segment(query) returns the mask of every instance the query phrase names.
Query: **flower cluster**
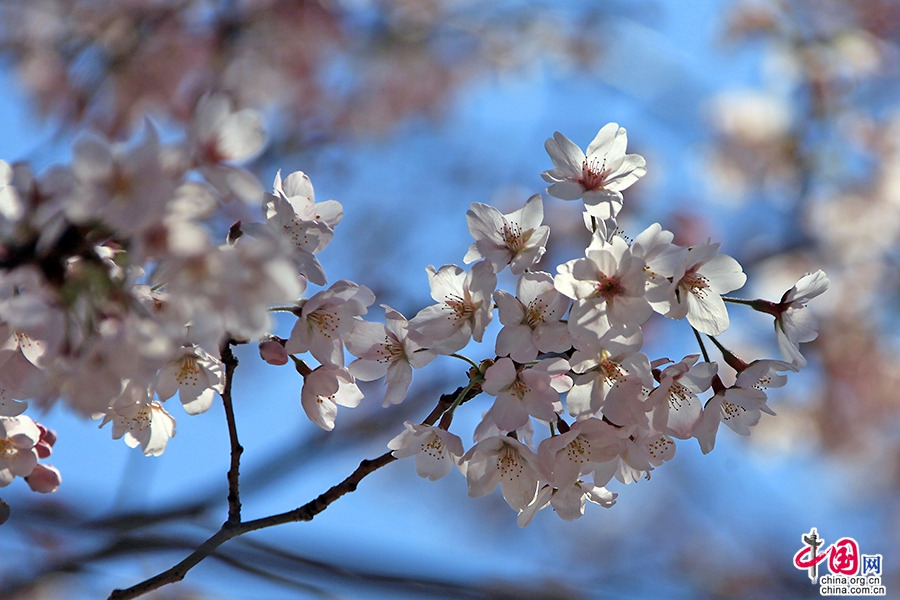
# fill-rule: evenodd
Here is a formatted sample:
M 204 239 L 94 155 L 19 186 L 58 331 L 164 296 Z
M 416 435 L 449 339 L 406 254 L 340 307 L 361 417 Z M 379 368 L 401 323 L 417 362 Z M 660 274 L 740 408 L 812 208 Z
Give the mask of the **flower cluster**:
M 44 408 L 57 400 L 112 427 L 112 435 L 150 455 L 162 455 L 177 426 L 164 404 L 176 394 L 188 415 L 203 414 L 226 388 L 226 370 L 217 353 L 232 341 L 259 338 L 260 357 L 272 366 L 292 362 L 304 380 L 299 404 L 312 422 L 326 431 L 335 428 L 339 406 L 355 407 L 365 398 L 356 381 L 385 380 L 384 406 L 403 402 L 415 370 L 446 354 L 470 362 L 469 381 L 435 425 L 410 423 L 388 445 L 396 457 L 415 456 L 417 473 L 434 480 L 456 467 L 466 476 L 471 497 L 488 494 L 498 486 L 523 525 L 548 504 L 567 521 L 581 516 L 587 501 L 609 507 L 617 496 L 605 488 L 614 477 L 625 484 L 639 480 L 675 454 L 675 440 L 696 438 L 705 453 L 713 449 L 720 423 L 745 436 L 768 409 L 765 388 L 785 385 L 785 374 L 806 364 L 797 344 L 815 338 L 815 322 L 805 307 L 829 282 L 821 272 L 805 276 L 777 302 L 722 297 L 746 282 L 741 266 L 711 241 L 689 247 L 674 244 L 674 235 L 655 223 L 628 241 L 617 232 L 624 191 L 646 173 L 644 158 L 626 152 L 626 131 L 613 123 L 602 128 L 585 153 L 559 132 L 545 144 L 555 167 L 543 173 L 550 195 L 566 200 L 583 199 L 591 241 L 583 254 L 547 272 L 538 269 L 549 238 L 541 194 L 532 195 L 521 208 L 508 214 L 476 202 L 465 215 L 474 240 L 461 266 L 426 267 L 433 302 L 410 319 L 385 304 L 385 323 L 363 320 L 377 298 L 368 287 L 344 279 L 330 284 L 317 255 L 330 243 L 344 211 L 337 201 L 316 202 L 310 177 L 299 171 L 275 178 L 271 194 L 237 163 L 258 152 L 265 140 L 257 113 L 233 110 L 226 96 L 204 96 L 185 142 L 165 147 L 149 124 L 142 139 L 130 145 L 111 144 L 91 136 L 77 140 L 72 164 L 36 177 L 23 165 L 0 165 L 0 342 L 0 487 L 22 476 L 39 492 L 57 488 L 60 474 L 36 461 L 48 454 L 56 435 L 21 415 L 29 398 Z M 783 360 L 742 361 L 715 338 L 730 326 L 726 300 L 772 314 Z M 705 346 L 676 362 L 643 354 L 643 326 L 655 314 L 686 322 L 718 347 L 735 380 L 726 386 Z M 450 428 L 455 410 L 481 392 L 493 397 L 468 450 Z M 234 223 L 224 244 L 212 243 L 212 219 L 227 202 L 236 200 L 260 209 L 260 221 Z M 481 342 L 496 309 L 502 327 L 495 341 L 495 356 L 478 363 L 457 354 L 472 341 Z M 295 320 L 286 338 L 273 334 L 272 309 L 290 313 Z M 507 268 L 517 279 L 514 294 L 497 288 L 499 274 Z M 308 282 L 323 288 L 301 299 Z

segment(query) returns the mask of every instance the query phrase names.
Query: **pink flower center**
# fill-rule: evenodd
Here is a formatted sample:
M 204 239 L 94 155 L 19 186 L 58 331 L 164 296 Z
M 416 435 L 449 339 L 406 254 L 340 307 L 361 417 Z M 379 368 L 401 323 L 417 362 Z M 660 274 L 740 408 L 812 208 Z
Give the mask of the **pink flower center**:
M 452 295 L 447 297 L 444 304 L 452 310 L 454 314 L 448 317 L 454 320 L 470 320 L 475 313 L 477 308 L 474 303 L 459 296 Z
M 598 282 L 595 288 L 595 297 L 602 297 L 608 301 L 617 296 L 623 294 L 625 290 L 624 288 L 618 279 L 609 277 L 601 273 L 598 277 Z
M 710 287 L 708 279 L 701 274 L 695 271 L 696 266 L 690 269 L 682 278 L 679 283 L 679 288 L 685 291 L 701 297 L 706 295 L 706 289 Z
M 586 190 L 594 190 L 604 188 L 605 178 L 610 173 L 606 169 L 606 158 L 604 157 L 602 161 L 584 159 L 582 170 L 582 176 L 579 182 L 583 185 Z
M 504 218 L 503 221 L 504 223 L 502 229 L 498 231 L 505 244 L 512 254 L 516 254 L 524 248 L 528 236 L 523 233 L 519 225 L 511 224 Z
M 530 302 L 525 312 L 525 316 L 524 323 L 533 329 L 537 325 L 545 322 L 545 318 L 544 313 L 548 307 L 543 299 L 536 299 Z

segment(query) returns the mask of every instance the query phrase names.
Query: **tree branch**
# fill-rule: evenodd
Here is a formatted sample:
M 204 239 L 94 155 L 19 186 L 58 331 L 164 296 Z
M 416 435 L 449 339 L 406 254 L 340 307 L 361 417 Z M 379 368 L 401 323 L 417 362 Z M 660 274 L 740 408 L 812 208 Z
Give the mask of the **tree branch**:
M 126 589 L 116 589 L 109 595 L 109 600 L 125 600 L 132 599 L 171 583 L 181 581 L 191 568 L 214 553 L 219 546 L 231 539 L 249 532 L 287 523 L 309 521 L 343 495 L 355 491 L 361 480 L 371 473 L 396 460 L 390 451 L 374 459 L 364 459 L 348 477 L 313 500 L 291 511 L 246 522 L 240 523 L 240 504 L 237 500 L 238 522 L 233 522 L 232 490 L 237 499 L 237 468 L 240 452 L 235 453 L 236 433 L 234 429 L 232 450 L 232 469 L 229 473 L 229 520 L 215 533 L 186 558 L 166 571 Z M 459 388 L 454 393 L 442 395 L 437 405 L 423 422 L 424 425 L 433 425 L 450 407 L 463 388 Z M 233 430 L 233 415 L 230 406 L 230 373 L 226 371 L 226 388 L 222 398 L 228 395 L 226 413 L 231 415 L 229 421 L 229 432 Z M 237 363 L 227 346 L 223 346 L 222 355 L 227 368 L 226 356 L 231 355 L 232 372 Z
M 231 462 L 227 477 L 229 490 L 228 495 L 228 503 L 229 507 L 227 524 L 234 525 L 241 523 L 241 506 L 239 488 L 239 477 L 240 459 L 244 449 L 239 443 L 232 401 L 232 387 L 234 371 L 239 364 L 231 349 L 231 345 L 236 342 L 232 340 L 227 340 L 222 343 L 220 350 L 220 356 L 225 368 L 225 382 L 223 391 L 221 395 L 225 411 L 231 449 Z

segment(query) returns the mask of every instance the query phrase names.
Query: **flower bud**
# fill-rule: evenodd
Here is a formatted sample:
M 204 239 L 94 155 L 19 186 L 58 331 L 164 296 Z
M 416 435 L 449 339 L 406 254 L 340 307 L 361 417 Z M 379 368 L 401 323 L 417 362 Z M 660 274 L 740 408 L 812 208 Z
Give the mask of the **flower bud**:
M 56 491 L 61 483 L 61 474 L 55 467 L 48 465 L 38 464 L 25 479 L 32 491 L 40 493 L 50 493 Z
M 283 345 L 274 339 L 269 339 L 260 342 L 259 347 L 260 356 L 267 363 L 278 366 L 285 365 L 288 361 L 288 355 Z

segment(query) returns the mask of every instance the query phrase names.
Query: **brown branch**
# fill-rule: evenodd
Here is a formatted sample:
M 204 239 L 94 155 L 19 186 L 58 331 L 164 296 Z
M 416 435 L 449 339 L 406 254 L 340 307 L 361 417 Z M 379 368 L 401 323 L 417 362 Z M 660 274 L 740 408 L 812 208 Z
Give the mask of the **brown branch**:
M 239 488 L 239 477 L 240 459 L 244 449 L 239 443 L 232 399 L 232 387 L 234 371 L 239 364 L 231 349 L 231 345 L 236 342 L 232 340 L 227 340 L 222 343 L 220 350 L 220 356 L 225 368 L 225 379 L 224 388 L 221 396 L 223 401 L 228 429 L 231 451 L 231 459 L 229 471 L 227 477 L 229 490 L 228 495 L 228 504 L 229 508 L 227 524 L 234 525 L 241 523 L 241 506 Z
M 126 589 L 116 589 L 109 595 L 109 600 L 125 600 L 135 598 L 170 583 L 181 581 L 190 569 L 206 558 L 212 555 L 219 546 L 233 538 L 249 532 L 292 522 L 302 522 L 311 520 L 343 495 L 355 491 L 361 480 L 371 473 L 396 460 L 390 451 L 374 459 L 363 460 L 349 476 L 310 502 L 291 511 L 242 523 L 231 521 L 232 508 L 231 499 L 233 494 L 229 493 L 229 520 L 215 533 L 186 558 L 166 571 Z M 455 393 L 442 395 L 439 402 L 423 422 L 424 425 L 433 425 L 451 405 L 456 396 L 464 388 L 459 388 Z M 228 347 L 223 347 L 222 356 L 227 368 L 226 356 L 230 355 L 235 367 L 237 363 Z M 237 480 L 236 455 L 232 453 L 232 465 L 235 485 Z M 230 377 L 227 377 L 226 386 L 230 407 Z M 233 414 L 228 426 L 231 432 L 233 421 Z M 232 484 L 232 471 L 229 471 L 229 483 Z M 236 441 L 236 430 L 233 439 Z

